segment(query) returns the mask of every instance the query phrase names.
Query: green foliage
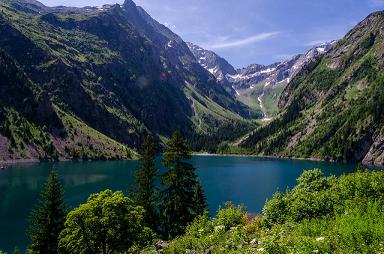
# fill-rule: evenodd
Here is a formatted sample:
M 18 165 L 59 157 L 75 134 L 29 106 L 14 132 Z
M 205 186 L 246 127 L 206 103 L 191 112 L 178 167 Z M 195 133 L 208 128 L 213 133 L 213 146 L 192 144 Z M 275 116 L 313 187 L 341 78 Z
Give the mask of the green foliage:
M 263 214 L 269 219 L 265 220 L 270 224 L 281 224 L 285 222 L 286 221 L 287 211 L 288 209 L 286 200 L 285 200 L 284 196 L 281 192 L 277 191 L 278 192 L 275 192 L 271 200 L 268 201 L 263 208 Z
M 220 145 L 223 142 L 227 143 L 229 141 L 233 141 L 239 137 L 244 135 L 256 127 L 256 124 L 250 123 L 246 123 L 234 121 L 231 121 L 225 124 L 221 124 L 217 130 L 208 132 L 210 134 L 204 134 L 200 133 L 198 134 L 194 133 L 187 136 L 188 145 L 193 151 L 200 152 L 218 153 L 224 150 Z
M 168 167 L 168 171 L 162 176 L 163 189 L 161 193 L 161 202 L 160 206 L 162 219 L 162 229 L 164 237 L 169 238 L 182 234 L 184 231 L 186 226 L 201 212 L 201 208 L 206 204 L 195 204 L 195 189 L 198 183 L 197 179 L 196 170 L 190 163 L 185 161 L 191 157 L 189 149 L 185 141 L 177 131 L 172 135 L 172 139 L 168 142 L 166 150 L 163 155 L 163 166 Z M 200 201 L 205 203 L 203 198 L 199 197 Z M 202 189 L 198 191 L 202 193 Z
M 325 177 L 319 170 L 305 171 L 298 179 L 298 185 L 284 195 L 278 193 L 270 200 L 265 205 L 264 210 L 265 219 L 270 225 L 278 223 L 283 223 L 291 221 L 295 222 L 299 222 L 305 219 L 316 218 L 324 216 L 332 216 L 338 213 L 344 212 L 346 203 L 349 202 L 361 201 L 365 199 L 377 199 L 381 200 L 384 196 L 384 185 L 380 183 L 384 180 L 384 174 L 381 172 L 375 172 L 359 171 L 356 173 L 342 176 L 337 179 L 334 177 Z
M 47 182 L 41 194 L 41 197 L 36 208 L 31 212 L 31 224 L 28 232 L 31 239 L 31 244 L 28 248 L 29 253 L 51 254 L 58 253 L 58 249 L 59 235 L 64 227 L 64 222 L 66 214 L 66 209 L 64 203 L 64 194 L 55 169 L 53 169 L 50 174 Z
M 272 199 L 267 202 L 264 208 L 264 217 L 258 216 L 250 220 L 242 207 L 235 207 L 228 203 L 226 208 L 219 210 L 215 218 L 210 219 L 207 214 L 197 217 L 187 228 L 185 234 L 171 241 L 169 247 L 161 251 L 161 253 L 236 253 L 270 253 L 274 254 L 291 253 L 305 254 L 310 253 L 349 253 L 353 254 L 364 253 L 383 253 L 384 249 L 384 180 L 384 172 L 363 170 L 338 177 L 325 177 L 320 170 L 304 171 L 298 179 L 298 185 L 284 194 L 276 192 Z M 160 253 L 151 248 L 147 248 L 143 253 Z M 332 209 L 328 209 L 331 201 Z M 326 194 L 331 198 L 325 198 Z
M 158 199 L 158 191 L 155 182 L 156 178 L 158 175 L 158 171 L 155 166 L 156 147 L 155 146 L 154 139 L 152 136 L 148 136 L 143 145 L 142 149 L 141 158 L 139 164 L 139 168 L 135 175 L 135 180 L 136 180 L 132 195 L 132 197 L 136 205 L 143 207 L 145 211 L 144 218 L 145 224 L 153 230 L 157 230 L 159 223 L 159 216 L 157 211 Z
M 255 154 L 274 155 L 301 158 L 315 158 L 336 161 L 359 162 L 364 159 L 374 139 L 384 126 L 383 117 L 383 100 L 384 96 L 382 55 L 381 50 L 382 40 L 377 36 L 384 22 L 383 13 L 379 13 L 363 26 L 359 26 L 350 33 L 354 36 L 347 36 L 334 46 L 333 50 L 309 64 L 292 80 L 285 90 L 285 96 L 280 98 L 281 113 L 270 123 L 260 127 L 250 134 L 239 146 Z M 372 146 L 374 154 L 377 148 Z M 379 156 L 374 155 L 373 161 Z
M 284 89 L 286 85 L 285 84 L 283 85 L 279 85 L 273 88 L 272 90 L 266 91 L 265 95 L 262 98 L 263 105 L 265 109 L 265 114 L 266 112 L 267 117 L 271 117 L 276 116 L 278 112 L 278 108 L 277 106 L 280 96 L 284 90 Z
M 297 221 L 307 218 L 315 217 L 317 215 L 324 215 L 330 213 L 328 203 L 326 199 L 331 197 L 319 192 L 326 187 L 330 188 L 327 184 L 327 179 L 322 174 L 320 170 L 306 171 L 298 179 L 299 184 L 294 189 L 284 196 L 277 192 L 272 199 L 265 204 L 263 211 L 267 222 L 271 224 L 279 223 L 283 223 L 288 220 Z
M 307 219 L 298 224 L 287 224 L 275 226 L 269 231 L 264 240 L 263 245 L 267 253 L 280 253 L 275 250 L 282 250 L 286 253 L 357 253 L 382 253 L 384 245 L 382 240 L 384 232 L 383 222 L 384 216 L 383 209 L 383 205 L 374 201 L 368 201 L 368 203 L 359 204 L 359 202 L 353 202 L 346 207 L 345 212 L 337 214 L 333 217 L 329 218 L 317 218 Z
M 100 132 L 92 128 L 72 115 L 65 112 L 55 105 L 54 108 L 61 120 L 67 133 L 68 141 L 67 139 L 66 149 L 64 149 L 63 154 L 65 154 L 69 157 L 75 159 L 137 159 L 137 153 L 132 149 L 122 144 Z
M 202 185 L 200 181 L 197 181 L 195 188 L 194 200 L 193 203 L 195 206 L 194 211 L 195 209 L 196 214 L 200 215 L 204 214 L 204 213 L 207 209 L 208 208 L 207 199 L 204 192 Z
M 248 228 L 245 224 L 247 216 L 242 206 L 236 207 L 228 203 L 226 208 L 219 210 L 217 218 L 209 219 L 208 214 L 206 213 L 198 217 L 187 227 L 184 235 L 178 237 L 174 240 L 170 242 L 170 246 L 161 253 L 170 253 L 174 254 L 179 253 L 243 253 L 251 253 L 252 247 L 249 243 L 250 239 L 248 233 Z M 153 249 L 149 248 L 143 252 L 146 253 L 154 253 Z
M 16 247 L 12 253 L 15 254 L 20 254 L 21 253 L 19 249 L 19 248 Z M 6 254 L 6 252 L 5 252 L 1 250 L 0 249 L 0 254 Z
M 65 223 L 65 227 L 60 236 L 59 246 L 62 253 L 100 253 L 104 254 L 111 253 L 122 253 L 126 252 L 133 253 L 149 243 L 150 243 L 154 235 L 150 229 L 144 226 L 144 209 L 139 206 L 134 206 L 132 200 L 124 196 L 122 192 L 112 192 L 111 189 L 89 196 L 87 203 L 81 205 L 68 214 Z
M 226 208 L 224 209 L 220 209 L 217 214 L 216 220 L 216 224 L 224 226 L 225 230 L 229 230 L 231 228 L 240 225 L 244 225 L 247 220 L 247 216 L 244 211 L 244 208 L 241 206 L 235 206 L 231 203 L 229 202 L 225 204 Z

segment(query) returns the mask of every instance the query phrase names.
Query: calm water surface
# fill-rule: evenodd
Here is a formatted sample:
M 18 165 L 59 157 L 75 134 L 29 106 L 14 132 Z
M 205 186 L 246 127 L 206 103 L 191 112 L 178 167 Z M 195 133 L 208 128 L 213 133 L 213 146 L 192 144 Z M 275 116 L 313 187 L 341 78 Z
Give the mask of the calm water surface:
M 284 190 L 295 185 L 296 179 L 305 169 L 321 168 L 326 175 L 339 175 L 345 172 L 351 172 L 356 166 L 352 164 L 343 164 L 319 162 L 290 160 L 266 159 L 251 157 L 194 156 L 191 161 L 198 171 L 201 180 L 208 199 L 210 213 L 214 215 L 218 208 L 225 202 L 229 200 L 236 204 L 244 204 L 248 211 L 260 213 L 264 203 L 277 189 Z M 0 172 L 0 249 L 10 252 L 18 245 L 23 250 L 28 244 L 28 238 L 25 232 L 28 224 L 27 219 L 30 211 L 38 199 L 41 188 L 45 182 L 53 163 L 36 163 L 34 164 L 19 164 Z M 68 205 L 73 208 L 84 202 L 90 194 L 107 189 L 127 191 L 128 187 L 133 182 L 133 175 L 137 165 L 137 161 L 114 161 L 110 162 L 60 162 L 55 164 L 65 189 L 65 199 Z

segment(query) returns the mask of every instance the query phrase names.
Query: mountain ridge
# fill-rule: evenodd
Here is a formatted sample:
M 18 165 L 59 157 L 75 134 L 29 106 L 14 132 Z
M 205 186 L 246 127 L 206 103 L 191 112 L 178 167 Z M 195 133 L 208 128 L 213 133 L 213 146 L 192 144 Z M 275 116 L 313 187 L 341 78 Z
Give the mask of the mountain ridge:
M 195 56 L 196 60 L 218 80 L 228 92 L 248 106 L 260 112 L 265 121 L 270 121 L 270 118 L 277 114 L 278 108 L 278 101 L 281 94 L 285 87 L 300 70 L 307 64 L 312 61 L 317 57 L 327 52 L 332 48 L 336 41 L 332 41 L 316 45 L 305 53 L 294 56 L 286 60 L 267 65 L 251 64 L 249 66 L 235 70 L 233 66 L 229 64 L 226 60 L 210 50 L 206 50 L 192 43 L 188 43 L 189 48 Z M 267 108 L 263 105 L 268 104 Z
M 240 129 L 251 127 L 249 109 L 226 92 L 205 69 L 200 66 L 182 39 L 167 28 L 151 18 L 142 8 L 138 7 L 131 1 L 127 1 L 122 5 L 77 8 L 67 7 L 47 7 L 34 1 L 8 0 L 0 4 L 0 48 L 19 66 L 18 71 L 23 71 L 31 83 L 38 87 L 58 116 L 62 127 L 71 124 L 74 130 L 83 134 L 91 140 L 98 140 L 100 145 L 116 144 L 116 150 L 130 150 L 139 147 L 145 136 L 150 133 L 157 135 L 159 141 L 167 138 L 176 129 L 188 138 L 195 150 L 204 150 L 212 140 L 216 140 L 215 135 L 222 135 L 221 127 L 236 126 Z M 44 159 L 93 158 L 120 158 L 127 153 L 119 154 L 107 151 L 96 155 L 92 152 L 92 142 L 80 139 L 66 128 L 62 128 L 63 135 L 70 137 L 68 146 L 50 130 L 46 133 L 54 146 L 51 152 L 39 156 Z M 17 153 L 4 152 L 3 159 L 27 159 L 37 156 L 29 154 L 30 141 L 23 141 Z M 235 132 L 228 136 L 233 139 L 239 133 Z M 34 121 L 34 125 L 41 126 L 40 121 Z M 198 146 L 195 140 L 200 140 Z
M 384 54 L 384 12 L 376 12 L 371 14 L 355 27 L 328 52 L 304 67 L 285 89 L 280 98 L 279 104 L 280 112 L 278 117 L 269 124 L 255 130 L 242 141 L 240 147 L 252 153 L 287 157 L 315 158 L 325 160 L 351 162 L 363 162 L 369 164 L 384 165 L 383 120 L 383 110 L 384 96 L 383 92 Z
M 168 28 L 155 20 L 132 1 L 128 0 L 121 4 L 79 8 L 67 7 L 47 7 L 33 0 L 7 0 L 0 3 L 0 59 L 5 67 L 0 72 L 4 92 L 0 99 L 0 160 L 43 159 L 124 159 L 137 157 L 136 151 L 147 134 L 154 134 L 159 143 L 164 143 L 173 131 L 179 130 L 186 138 L 194 151 L 222 152 L 238 149 L 243 152 L 264 155 L 321 159 L 336 161 L 362 161 L 373 164 L 384 164 L 382 115 L 383 99 L 381 84 L 384 26 L 384 12 L 373 13 L 363 20 L 341 40 L 318 45 L 301 55 L 266 66 L 255 64 L 237 70 L 216 53 L 185 42 Z M 8 100 L 7 94 L 32 105 L 29 110 Z M 23 93 L 16 96 L 11 88 L 13 82 Z M 17 79 L 9 79 L 10 71 L 22 76 Z

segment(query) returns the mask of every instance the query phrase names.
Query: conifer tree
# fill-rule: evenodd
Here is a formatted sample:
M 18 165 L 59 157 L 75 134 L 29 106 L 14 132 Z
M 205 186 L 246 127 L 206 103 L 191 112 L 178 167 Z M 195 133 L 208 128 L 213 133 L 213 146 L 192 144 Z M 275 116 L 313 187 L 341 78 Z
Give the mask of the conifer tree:
M 31 240 L 31 244 L 28 248 L 28 253 L 53 254 L 58 253 L 58 247 L 59 235 L 63 228 L 66 214 L 66 208 L 64 204 L 64 193 L 60 182 L 56 170 L 53 168 L 44 187 L 38 204 L 31 214 L 30 220 L 29 235 Z
M 191 157 L 189 149 L 185 141 L 178 132 L 175 132 L 167 145 L 167 148 L 163 155 L 163 166 L 168 167 L 168 171 L 162 176 L 163 191 L 161 193 L 161 202 L 160 206 L 162 218 L 162 232 L 164 237 L 169 239 L 183 233 L 188 223 L 192 222 L 197 213 L 195 203 L 195 187 L 198 182 L 197 180 L 196 169 L 189 163 L 185 161 Z
M 136 205 L 142 206 L 145 210 L 144 219 L 146 226 L 147 226 L 156 231 L 158 226 L 158 214 L 157 210 L 158 198 L 158 192 L 155 181 L 158 175 L 158 171 L 155 166 L 155 162 L 156 150 L 155 144 L 153 136 L 148 136 L 142 146 L 142 151 L 139 168 L 135 174 L 135 178 L 136 182 L 133 191 L 132 197 Z
M 199 181 L 196 183 L 195 190 L 194 202 L 195 206 L 195 212 L 197 216 L 199 215 L 203 215 L 204 213 L 207 209 L 207 199 L 204 192 L 203 188 L 200 181 Z

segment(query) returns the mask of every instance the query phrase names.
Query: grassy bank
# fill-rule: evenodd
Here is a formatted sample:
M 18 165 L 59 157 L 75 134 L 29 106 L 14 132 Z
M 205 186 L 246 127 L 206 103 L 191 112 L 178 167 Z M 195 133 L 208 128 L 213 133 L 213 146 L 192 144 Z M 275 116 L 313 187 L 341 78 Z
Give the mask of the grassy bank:
M 265 203 L 263 214 L 250 219 L 243 207 L 236 207 L 228 203 L 226 208 L 219 210 L 215 218 L 209 218 L 207 214 L 198 218 L 187 228 L 186 233 L 170 242 L 168 247 L 158 251 L 154 246 L 147 249 L 142 253 L 277 253 L 384 253 L 384 172 L 370 172 L 363 170 L 338 177 L 325 177 L 320 170 L 311 170 L 303 173 L 298 179 L 298 183 L 292 190 L 288 190 L 284 193 L 276 192 L 272 199 Z

